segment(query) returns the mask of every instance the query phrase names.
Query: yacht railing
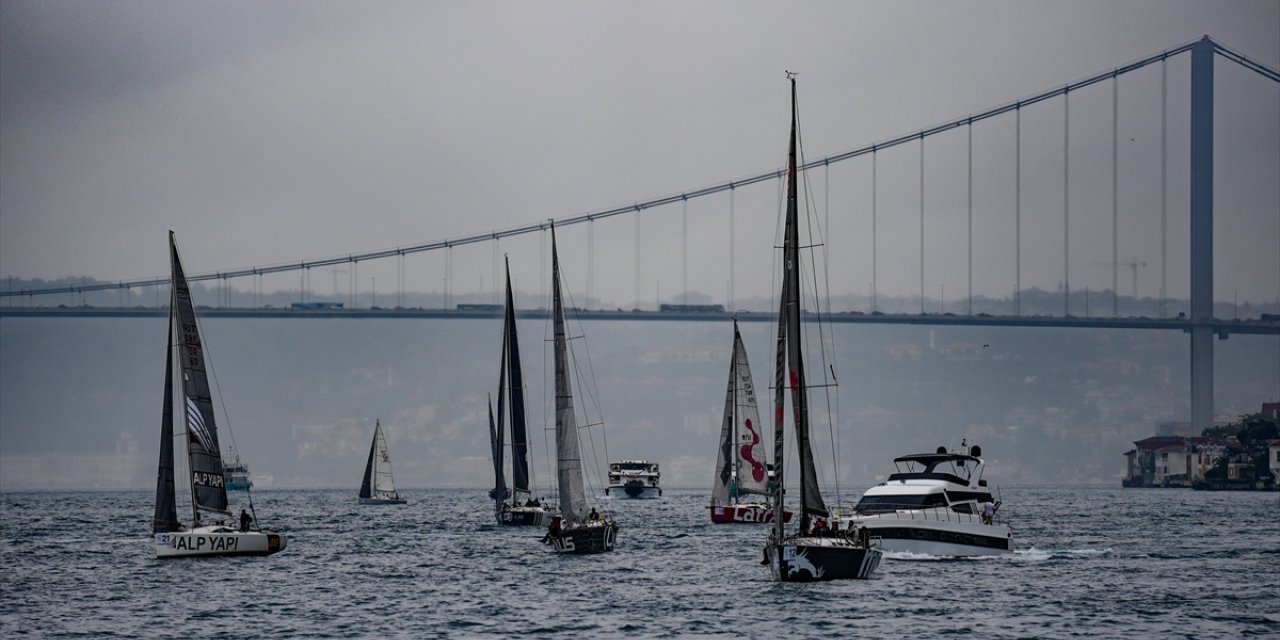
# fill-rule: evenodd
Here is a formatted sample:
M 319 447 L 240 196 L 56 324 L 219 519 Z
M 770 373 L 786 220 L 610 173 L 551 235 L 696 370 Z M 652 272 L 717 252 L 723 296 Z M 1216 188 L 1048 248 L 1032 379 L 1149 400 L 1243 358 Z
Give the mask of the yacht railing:
M 977 524 L 984 524 L 981 513 L 963 513 L 946 506 L 928 507 L 914 507 L 910 505 L 902 505 L 882 504 L 877 507 L 886 507 L 886 510 L 867 514 L 850 514 L 854 517 L 869 517 L 892 518 L 900 519 Z M 1002 523 L 1005 521 L 998 514 L 993 518 L 992 524 Z

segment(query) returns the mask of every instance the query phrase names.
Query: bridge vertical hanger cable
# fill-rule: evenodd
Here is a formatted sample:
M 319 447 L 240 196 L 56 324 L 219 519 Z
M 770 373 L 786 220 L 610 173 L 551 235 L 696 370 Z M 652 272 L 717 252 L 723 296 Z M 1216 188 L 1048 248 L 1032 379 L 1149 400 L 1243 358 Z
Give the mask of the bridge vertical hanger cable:
M 919 293 L 920 309 L 921 314 L 925 314 L 925 292 L 924 288 L 925 276 L 925 159 L 925 136 L 922 131 L 920 135 L 919 152 L 920 169 L 919 174 L 919 192 L 920 246 Z
M 1015 287 L 1014 291 L 1015 307 L 1015 315 L 1021 316 L 1020 296 L 1021 292 L 1020 277 L 1021 252 L 1021 104 L 1015 110 Z
M 1070 184 L 1069 180 L 1070 170 L 1070 128 L 1069 91 L 1064 91 L 1063 128 L 1063 245 L 1063 265 L 1064 316 L 1070 315 L 1070 258 L 1069 249 L 1070 229 L 1069 222 Z
M 594 219 L 590 219 L 587 224 L 588 238 L 588 257 L 586 287 L 586 295 L 584 301 L 583 308 L 590 308 L 593 293 L 594 281 Z
M 634 234 L 633 239 L 634 247 L 633 251 L 634 265 L 634 301 L 635 308 L 641 308 L 641 236 L 640 215 L 634 215 Z M 639 208 L 636 209 L 638 214 Z
M 1168 94 L 1167 89 L 1167 58 L 1161 60 L 1161 80 L 1162 84 L 1161 99 L 1161 191 L 1160 199 L 1161 215 L 1161 279 L 1159 313 L 1162 319 L 1167 317 L 1167 173 L 1168 166 L 1167 139 L 1168 124 L 1167 109 Z
M 1112 130 L 1112 167 L 1113 171 L 1112 180 L 1112 279 L 1113 289 L 1113 317 L 1118 317 L 1118 269 L 1120 264 L 1118 257 L 1118 82 L 1119 74 L 1112 76 L 1113 99 L 1112 104 L 1113 125 Z
M 872 187 L 871 191 L 872 209 L 872 269 L 872 281 L 870 302 L 872 314 L 877 311 L 877 247 L 878 243 L 877 232 L 877 219 L 878 195 L 877 190 L 878 178 L 877 174 L 878 154 L 874 148 L 871 155 L 872 163 Z
M 968 144 L 967 151 L 967 174 L 968 178 L 967 197 L 967 238 L 968 250 L 967 273 L 968 290 L 967 303 L 967 314 L 972 316 L 973 292 L 973 125 L 971 120 L 967 127 Z
M 736 191 L 732 186 L 729 190 L 729 283 L 728 297 L 729 307 L 732 313 L 736 308 L 735 295 L 735 249 L 736 239 L 735 235 L 736 231 L 735 224 L 736 213 L 735 208 L 735 195 Z
M 682 286 L 683 290 L 682 297 L 682 304 L 688 304 L 688 229 L 687 218 L 688 214 L 687 197 L 682 199 Z
M 830 201 L 829 194 L 830 178 L 829 163 L 824 163 L 824 220 L 822 232 L 823 244 L 824 286 L 824 290 L 828 298 L 828 313 L 830 313 L 830 308 L 829 299 L 830 295 L 829 262 L 829 245 L 831 236 L 830 219 Z

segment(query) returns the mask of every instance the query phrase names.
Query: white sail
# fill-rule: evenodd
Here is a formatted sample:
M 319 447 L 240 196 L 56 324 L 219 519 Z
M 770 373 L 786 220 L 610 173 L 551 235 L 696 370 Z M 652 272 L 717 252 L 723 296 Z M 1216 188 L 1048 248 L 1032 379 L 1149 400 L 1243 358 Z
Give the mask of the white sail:
M 765 459 L 766 446 L 763 441 L 764 427 L 760 422 L 755 391 L 746 352 L 741 337 L 735 329 L 733 383 L 736 442 L 734 448 L 736 489 L 738 493 L 768 494 L 768 471 Z
M 552 231 L 554 355 L 555 373 L 555 386 L 557 469 L 560 507 L 565 528 L 587 521 L 588 509 L 584 485 L 580 447 L 567 361 L 567 341 L 561 290 L 558 257 L 553 226 Z

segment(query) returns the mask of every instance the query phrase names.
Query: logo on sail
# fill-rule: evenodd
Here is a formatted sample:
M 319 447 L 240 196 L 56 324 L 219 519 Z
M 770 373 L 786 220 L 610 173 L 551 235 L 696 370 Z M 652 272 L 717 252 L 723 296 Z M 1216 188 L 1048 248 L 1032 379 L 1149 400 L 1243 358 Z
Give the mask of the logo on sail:
M 193 399 L 187 396 L 186 400 L 188 409 L 187 414 L 187 421 L 188 431 L 191 435 L 205 451 L 211 454 L 219 454 L 218 448 L 210 431 L 205 423 L 203 415 Z

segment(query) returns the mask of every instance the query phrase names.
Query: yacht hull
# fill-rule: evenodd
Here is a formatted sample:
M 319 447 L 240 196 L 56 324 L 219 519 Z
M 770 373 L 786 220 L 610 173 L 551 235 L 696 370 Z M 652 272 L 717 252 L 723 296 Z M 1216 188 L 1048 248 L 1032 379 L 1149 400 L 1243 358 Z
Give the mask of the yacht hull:
M 509 526 L 540 526 L 548 523 L 548 517 L 545 509 L 538 507 L 516 507 L 497 511 L 496 516 L 497 524 Z
M 558 553 L 579 554 L 592 554 L 612 551 L 615 545 L 618 527 L 613 521 L 603 523 L 593 523 L 561 530 L 555 535 L 550 534 L 543 540 Z
M 1012 554 L 1013 549 L 1011 528 L 1003 522 L 988 525 L 975 518 L 973 522 L 929 519 L 923 515 L 903 513 L 865 516 L 850 520 L 853 526 L 866 527 L 872 537 L 879 537 L 881 548 L 887 551 L 958 557 Z
M 780 544 L 771 542 L 766 547 L 766 554 L 774 579 L 783 582 L 809 582 L 848 579 L 865 579 L 871 577 L 877 569 L 884 553 L 876 547 L 864 547 L 841 537 L 798 537 L 785 540 Z
M 751 524 L 772 523 L 774 519 L 774 511 L 772 507 L 760 504 L 741 504 L 737 505 L 713 505 L 709 507 L 712 524 Z M 784 511 L 784 523 L 791 522 L 792 512 Z
M 406 504 L 406 500 L 399 498 L 360 498 L 360 504 L 365 505 L 401 505 Z
M 660 488 L 656 486 L 628 485 L 610 485 L 606 490 L 606 496 L 616 498 L 639 499 L 656 499 L 662 497 L 662 492 Z
M 261 556 L 273 554 L 286 549 L 288 539 L 282 534 L 257 531 L 242 532 L 224 527 L 202 527 L 189 531 L 154 534 L 156 558 L 199 557 L 249 555 Z

